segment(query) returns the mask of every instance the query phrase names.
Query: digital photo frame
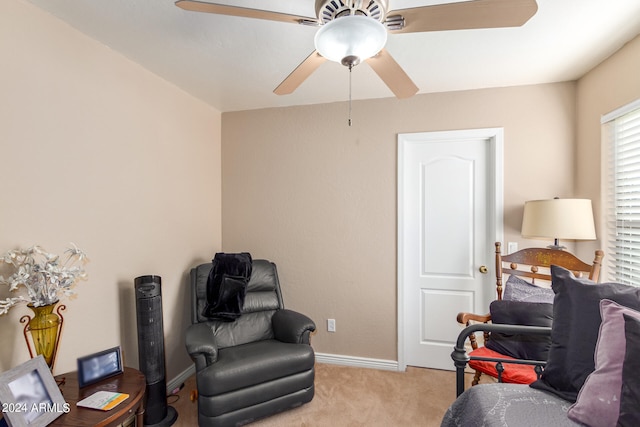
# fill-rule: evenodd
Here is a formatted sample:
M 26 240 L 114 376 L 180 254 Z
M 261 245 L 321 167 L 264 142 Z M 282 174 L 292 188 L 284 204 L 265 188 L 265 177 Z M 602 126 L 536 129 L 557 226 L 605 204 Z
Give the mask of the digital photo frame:
M 0 401 L 2 413 L 9 427 L 43 427 L 49 424 L 64 413 L 69 412 L 70 406 L 65 401 L 54 379 L 52 374 L 43 357 L 40 355 L 16 367 L 0 374 Z
M 124 373 L 122 358 L 121 348 L 118 346 L 106 350 L 88 355 L 77 359 L 78 377 L 79 388 L 82 388 L 89 385 L 110 377 Z

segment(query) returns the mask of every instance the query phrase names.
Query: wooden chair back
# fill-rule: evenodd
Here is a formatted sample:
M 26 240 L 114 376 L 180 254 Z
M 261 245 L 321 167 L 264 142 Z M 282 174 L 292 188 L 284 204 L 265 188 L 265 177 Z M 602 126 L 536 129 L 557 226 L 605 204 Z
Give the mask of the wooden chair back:
M 502 300 L 504 275 L 515 275 L 534 284 L 536 280 L 542 280 L 551 283 L 550 268 L 552 264 L 571 270 L 576 277 L 587 277 L 594 282 L 598 281 L 601 268 L 601 263 L 604 253 L 600 250 L 596 250 L 592 264 L 585 263 L 569 252 L 561 250 L 542 248 L 528 248 L 506 255 L 502 255 L 500 242 L 495 242 L 496 289 L 498 300 Z M 474 322 L 486 323 L 491 321 L 491 314 L 484 314 L 464 313 L 458 313 L 457 321 L 468 326 Z M 481 367 L 469 365 L 476 370 L 473 380 L 472 385 L 478 384 L 482 373 Z M 471 346 L 474 351 L 480 349 L 476 338 L 475 333 L 470 333 L 469 338 Z M 483 334 L 485 343 L 490 339 L 490 334 L 486 329 Z M 486 371 L 491 376 L 501 376 Z
M 501 248 L 501 242 L 495 242 L 496 286 L 498 300 L 502 300 L 503 280 L 504 275 L 515 275 L 535 283 L 536 279 L 551 282 L 550 265 L 556 265 L 568 269 L 577 277 L 587 277 L 596 283 L 599 279 L 602 259 L 604 255 L 603 251 L 597 249 L 592 264 L 587 264 L 568 251 L 544 248 L 526 248 L 508 255 L 502 255 Z

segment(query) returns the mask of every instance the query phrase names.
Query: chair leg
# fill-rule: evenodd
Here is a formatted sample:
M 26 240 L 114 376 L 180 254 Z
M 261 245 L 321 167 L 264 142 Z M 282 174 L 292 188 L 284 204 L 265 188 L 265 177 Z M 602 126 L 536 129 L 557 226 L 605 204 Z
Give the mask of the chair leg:
M 472 386 L 474 386 L 478 384 L 480 380 L 480 378 L 482 374 L 482 372 L 476 370 L 474 376 L 472 383 Z

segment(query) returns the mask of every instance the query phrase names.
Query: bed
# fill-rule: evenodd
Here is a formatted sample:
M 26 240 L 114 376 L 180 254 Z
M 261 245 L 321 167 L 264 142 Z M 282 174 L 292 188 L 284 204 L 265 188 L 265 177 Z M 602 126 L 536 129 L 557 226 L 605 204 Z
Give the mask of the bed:
M 572 403 L 546 392 L 532 388 L 527 385 L 503 383 L 495 383 L 493 384 L 479 384 L 465 391 L 448 409 L 443 419 L 441 427 L 473 427 L 477 426 L 490 427 L 494 426 L 527 427 L 552 426 L 556 427 L 573 426 L 583 426 L 572 421 L 567 416 L 567 412 Z
M 448 409 L 440 427 L 468 427 L 481 426 L 485 427 L 502 426 L 514 427 L 565 426 L 579 426 L 583 425 L 572 421 L 566 415 L 573 402 L 569 401 L 550 393 L 522 384 L 502 383 L 478 384 L 465 391 L 464 386 L 465 368 L 469 360 L 478 358 L 467 353 L 464 343 L 467 336 L 475 331 L 513 332 L 543 335 L 550 334 L 552 328 L 523 326 L 519 325 L 477 324 L 466 328 L 460 334 L 452 356 L 456 367 L 457 399 Z M 510 362 L 529 364 L 539 363 L 546 364 L 546 362 L 536 362 L 525 360 L 510 360 Z M 499 359 L 491 359 L 493 363 Z
M 500 324 L 482 324 L 469 326 L 459 334 L 452 356 L 456 370 L 457 398 L 448 409 L 440 427 L 484 427 L 593 426 L 617 426 L 631 427 L 640 426 L 640 381 L 637 373 L 640 369 L 640 293 L 640 287 L 611 282 L 600 284 L 577 278 L 568 270 L 554 265 L 551 268 L 554 297 L 553 324 L 551 328 Z M 492 332 L 513 333 L 550 334 L 552 340 L 548 359 L 542 362 L 544 367 L 539 379 L 529 385 L 508 383 L 479 384 L 464 391 L 464 370 L 472 356 L 466 353 L 464 342 L 469 334 L 485 328 Z M 532 363 L 525 360 L 516 360 L 515 363 Z

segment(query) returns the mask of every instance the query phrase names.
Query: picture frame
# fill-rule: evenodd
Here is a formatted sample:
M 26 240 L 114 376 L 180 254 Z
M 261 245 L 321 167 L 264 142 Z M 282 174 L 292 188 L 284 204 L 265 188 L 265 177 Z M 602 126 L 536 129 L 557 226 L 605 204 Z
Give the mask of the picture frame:
M 51 423 L 62 414 L 70 412 L 70 405 L 66 403 L 56 382 L 42 355 L 40 355 L 16 367 L 0 374 L 0 404 L 3 415 L 9 427 L 44 427 Z
M 77 360 L 78 379 L 79 387 L 82 388 L 100 381 L 104 379 L 124 373 L 121 348 L 118 346 L 79 358 Z

